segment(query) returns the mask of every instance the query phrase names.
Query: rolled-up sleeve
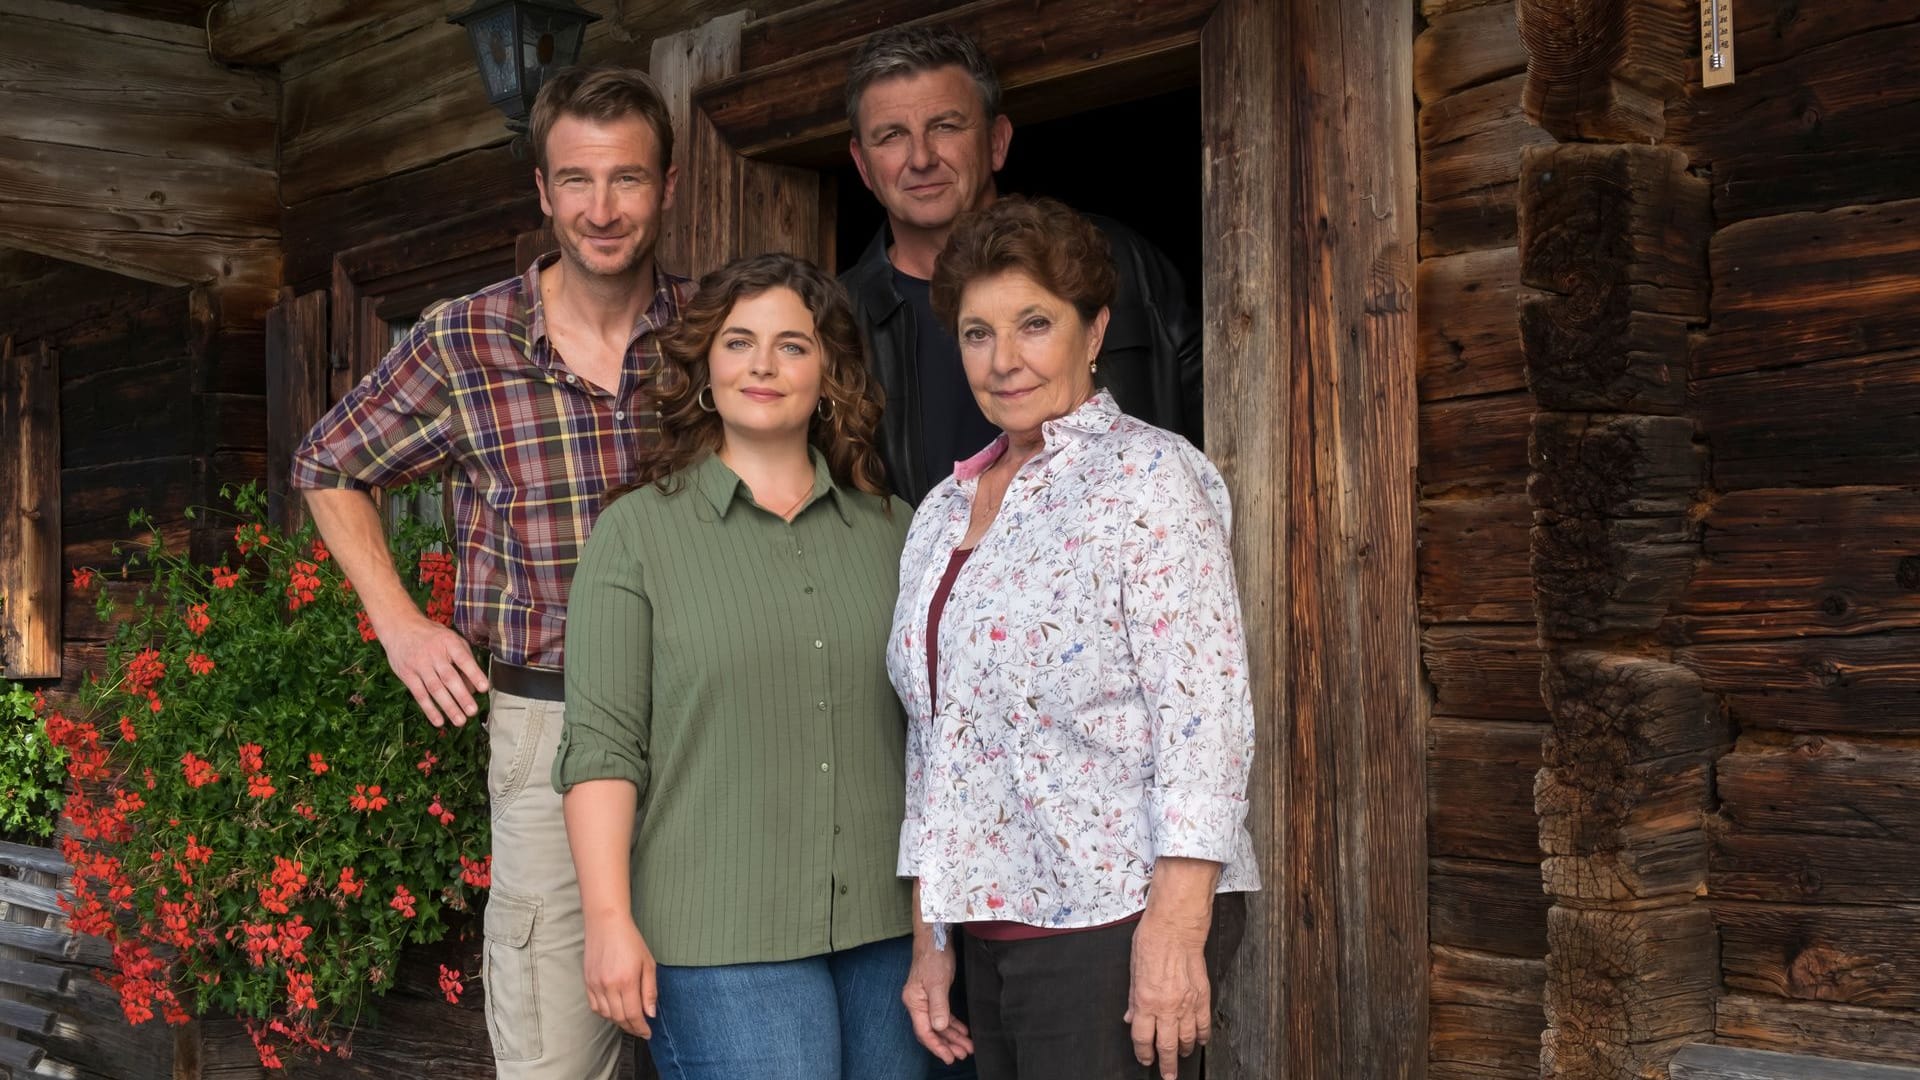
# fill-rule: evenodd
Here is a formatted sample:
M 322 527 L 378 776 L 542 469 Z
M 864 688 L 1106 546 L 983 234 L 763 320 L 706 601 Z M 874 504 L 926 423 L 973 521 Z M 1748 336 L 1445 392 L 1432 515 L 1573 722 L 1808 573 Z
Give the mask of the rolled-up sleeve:
M 651 726 L 652 626 L 653 606 L 647 595 L 642 563 L 631 553 L 629 539 L 634 520 L 624 504 L 616 503 L 603 514 L 585 546 L 570 591 L 565 653 L 565 722 L 550 779 L 561 794 L 585 780 L 629 779 L 644 796 L 650 779 L 648 745 Z
M 432 340 L 438 319 L 430 316 L 422 319 L 367 377 L 357 384 L 321 418 L 294 453 L 290 481 L 294 489 L 365 489 L 403 483 L 438 469 L 450 459 L 453 411 L 445 377 Z
M 1155 854 L 1226 862 L 1234 858 L 1247 809 L 1246 791 L 1255 741 L 1242 615 L 1231 560 L 1225 490 L 1215 470 L 1196 453 L 1164 457 L 1148 474 L 1138 515 L 1125 542 L 1122 599 L 1128 644 L 1151 721 L 1154 775 L 1148 793 Z

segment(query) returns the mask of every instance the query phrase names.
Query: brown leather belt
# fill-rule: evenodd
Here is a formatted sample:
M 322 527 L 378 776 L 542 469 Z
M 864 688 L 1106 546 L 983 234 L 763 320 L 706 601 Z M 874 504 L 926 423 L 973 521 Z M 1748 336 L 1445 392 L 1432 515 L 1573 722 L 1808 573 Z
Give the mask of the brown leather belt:
M 565 701 L 565 688 L 563 671 L 557 669 L 530 667 L 510 663 L 495 657 L 490 659 L 489 678 L 493 691 L 536 700 L 551 701 Z

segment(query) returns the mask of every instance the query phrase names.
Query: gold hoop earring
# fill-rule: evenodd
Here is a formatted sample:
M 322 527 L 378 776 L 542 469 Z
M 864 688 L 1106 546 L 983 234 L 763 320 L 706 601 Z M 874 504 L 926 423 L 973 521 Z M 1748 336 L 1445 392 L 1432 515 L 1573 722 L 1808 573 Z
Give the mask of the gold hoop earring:
M 834 410 L 831 399 L 823 394 L 817 399 L 816 408 L 816 414 L 822 421 L 832 421 L 834 414 Z
M 711 384 L 701 387 L 696 394 L 696 404 L 701 410 L 711 413 L 716 412 L 716 407 L 713 401 Z

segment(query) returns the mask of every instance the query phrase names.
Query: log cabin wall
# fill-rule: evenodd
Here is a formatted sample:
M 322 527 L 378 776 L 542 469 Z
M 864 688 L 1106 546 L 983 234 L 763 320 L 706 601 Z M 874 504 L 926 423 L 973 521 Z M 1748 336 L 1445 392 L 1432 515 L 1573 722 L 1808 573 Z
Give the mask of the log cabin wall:
M 18 351 L 32 350 L 46 340 L 60 362 L 62 577 L 67 592 L 62 605 L 63 673 L 55 694 L 72 694 L 88 671 L 98 671 L 111 628 L 96 618 L 94 602 L 100 589 L 128 599 L 134 586 L 106 576 L 120 565 L 113 545 L 131 539 L 128 514 L 148 510 L 168 544 L 210 554 L 225 545 L 225 530 L 213 519 L 188 520 L 187 507 L 214 503 L 220 485 L 256 478 L 263 466 L 264 412 L 261 394 L 221 382 L 216 370 L 223 346 L 215 303 L 206 288 L 159 285 L 18 251 L 0 252 L 0 298 Z M 84 596 L 72 590 L 70 569 L 93 567 L 103 572 Z
M 1559 143 L 1527 151 L 1520 184 L 1520 280 L 1541 295 L 1523 302 L 1522 342 L 1537 412 L 1531 439 L 1532 554 L 1551 728 L 1537 802 L 1551 894 L 1544 1077 L 1663 1076 L 1678 1045 L 1698 1039 L 1863 1061 L 1920 1062 L 1919 856 L 1914 837 L 1920 774 L 1920 443 L 1920 322 L 1913 300 L 1920 276 L 1920 72 L 1903 60 L 1920 48 L 1920 2 L 1803 5 L 1787 0 L 1737 0 L 1734 86 L 1702 90 L 1692 2 L 1519 2 L 1529 61 L 1526 112 Z
M 1429 1075 L 1436 1080 L 1537 1077 L 1543 1017 L 1547 897 L 1543 894 L 1533 795 L 1547 715 L 1542 699 L 1528 547 L 1527 434 L 1534 403 L 1527 389 L 1515 313 L 1521 290 L 1514 203 L 1522 148 L 1551 141 L 1520 114 L 1520 90 L 1526 62 L 1511 0 L 1423 0 L 1424 27 L 1415 43 L 1415 88 L 1419 105 L 1420 257 L 1418 277 L 1420 440 L 1420 602 L 1423 654 L 1434 697 L 1428 749 L 1428 834 L 1431 959 Z

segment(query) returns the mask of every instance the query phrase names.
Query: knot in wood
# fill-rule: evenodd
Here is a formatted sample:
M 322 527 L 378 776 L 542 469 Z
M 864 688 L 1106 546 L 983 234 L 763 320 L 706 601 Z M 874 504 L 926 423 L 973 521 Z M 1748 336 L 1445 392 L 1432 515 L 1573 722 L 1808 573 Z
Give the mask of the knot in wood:
M 1903 589 L 1911 591 L 1920 590 L 1920 555 L 1909 555 L 1900 559 L 1896 565 L 1895 578 L 1897 584 Z

